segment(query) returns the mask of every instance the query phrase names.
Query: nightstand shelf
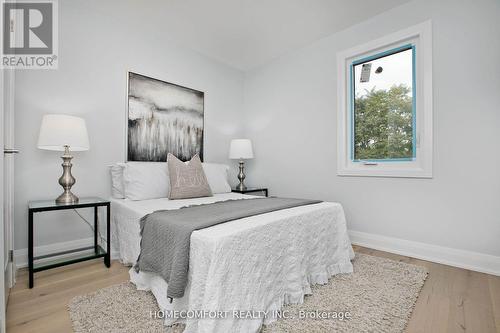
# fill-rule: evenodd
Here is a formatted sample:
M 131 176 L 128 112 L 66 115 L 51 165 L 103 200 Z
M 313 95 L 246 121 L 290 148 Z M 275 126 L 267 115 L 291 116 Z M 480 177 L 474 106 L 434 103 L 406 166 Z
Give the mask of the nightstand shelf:
M 110 218 L 110 201 L 105 200 L 97 197 L 90 197 L 88 198 L 81 198 L 78 203 L 66 204 L 60 204 L 55 202 L 55 200 L 35 201 L 29 202 L 28 207 L 28 258 L 29 280 L 29 288 L 33 288 L 34 282 L 34 273 L 54 268 L 94 259 L 100 258 L 104 258 L 104 264 L 109 268 L 111 263 L 110 254 L 111 241 Z M 94 223 L 93 227 L 94 231 L 94 242 L 93 246 L 78 248 L 34 257 L 34 215 L 41 212 L 78 209 L 80 208 L 94 208 Z M 106 225 L 107 237 L 105 250 L 98 242 L 99 235 L 98 232 L 99 225 L 98 216 L 98 207 L 106 207 Z
M 83 261 L 100 258 L 104 258 L 107 254 L 107 253 L 99 244 L 96 252 L 93 246 L 54 253 L 47 255 L 40 256 L 34 257 L 33 272 L 37 272 L 46 270 Z M 41 261 L 38 263 L 35 261 Z M 59 256 L 64 256 L 62 258 Z
M 267 188 L 251 187 L 247 187 L 246 189 L 242 190 L 236 188 L 232 188 L 232 192 L 234 193 L 238 193 L 243 194 L 261 192 L 266 197 L 268 197 L 268 190 Z

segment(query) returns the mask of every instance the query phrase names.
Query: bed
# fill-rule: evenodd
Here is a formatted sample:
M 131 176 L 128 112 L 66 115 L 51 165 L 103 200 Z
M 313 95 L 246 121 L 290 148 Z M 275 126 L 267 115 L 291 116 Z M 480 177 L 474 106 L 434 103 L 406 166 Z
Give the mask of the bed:
M 305 295 L 310 294 L 312 284 L 325 284 L 332 275 L 352 272 L 351 261 L 354 255 L 347 232 L 344 212 L 340 204 L 328 202 L 291 208 L 240 219 L 192 232 L 189 259 L 188 283 L 183 297 L 174 299 L 171 304 L 166 296 L 167 284 L 158 274 L 130 271 L 130 279 L 140 290 L 151 290 L 165 316 L 165 324 L 185 323 L 185 333 L 222 332 L 258 332 L 261 326 L 276 320 L 275 312 L 281 309 L 284 304 L 301 303 Z M 178 200 L 158 199 L 133 201 L 126 199 L 111 199 L 112 215 L 112 244 L 114 255 L 127 265 L 134 265 L 140 252 L 140 231 L 139 220 L 144 216 L 157 210 L 178 209 L 185 206 L 211 203 L 228 200 L 256 198 L 254 196 L 232 193 L 218 193 L 211 197 Z M 253 311 L 251 319 L 238 319 L 233 311 Z M 179 311 L 180 317 L 172 317 L 173 311 Z

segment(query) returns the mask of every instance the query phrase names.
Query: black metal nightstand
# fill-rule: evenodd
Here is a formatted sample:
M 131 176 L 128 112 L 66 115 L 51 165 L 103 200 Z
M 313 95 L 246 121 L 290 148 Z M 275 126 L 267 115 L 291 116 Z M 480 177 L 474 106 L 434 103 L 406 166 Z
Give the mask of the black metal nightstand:
M 29 288 L 33 288 L 34 282 L 34 273 L 45 270 L 84 261 L 103 257 L 105 265 L 109 268 L 111 263 L 110 258 L 110 248 L 111 244 L 110 227 L 110 202 L 106 200 L 96 197 L 91 197 L 87 198 L 80 198 L 79 203 L 67 204 L 57 204 L 55 200 L 39 201 L 30 201 L 28 207 L 29 216 L 28 223 L 28 255 L 29 277 Z M 33 253 L 34 225 L 34 213 L 52 211 L 85 208 L 90 208 L 94 207 L 94 245 L 92 246 L 34 257 Z M 98 244 L 98 207 L 106 207 L 107 232 L 106 251 Z M 51 259 L 53 260 L 44 260 L 43 263 L 35 263 L 36 260 L 45 259 L 65 255 L 71 255 L 70 257 Z
M 232 192 L 244 194 L 248 193 L 252 193 L 259 192 L 263 193 L 265 197 L 268 197 L 268 189 L 266 188 L 248 187 L 246 189 L 242 190 L 235 188 L 232 189 Z

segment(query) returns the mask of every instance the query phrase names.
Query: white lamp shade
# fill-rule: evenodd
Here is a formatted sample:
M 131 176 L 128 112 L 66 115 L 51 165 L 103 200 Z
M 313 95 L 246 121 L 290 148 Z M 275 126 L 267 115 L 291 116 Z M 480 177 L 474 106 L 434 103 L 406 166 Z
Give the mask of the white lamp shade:
M 252 144 L 250 140 L 248 139 L 235 139 L 231 141 L 230 147 L 229 158 L 232 159 L 251 159 L 254 157 L 253 153 Z
M 79 117 L 59 114 L 50 114 L 43 117 L 40 129 L 39 137 L 37 145 L 39 149 L 58 151 L 64 151 L 64 146 L 69 146 L 71 151 L 84 151 L 89 150 L 89 140 L 85 120 Z

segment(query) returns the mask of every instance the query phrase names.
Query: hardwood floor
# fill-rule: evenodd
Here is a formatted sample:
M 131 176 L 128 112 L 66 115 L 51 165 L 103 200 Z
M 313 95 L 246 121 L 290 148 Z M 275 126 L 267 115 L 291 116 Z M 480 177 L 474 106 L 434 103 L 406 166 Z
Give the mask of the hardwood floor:
M 402 256 L 355 246 L 356 252 L 382 257 L 428 267 L 429 275 L 419 297 L 407 329 L 407 333 L 460 332 L 483 333 L 500 332 L 500 277 L 470 271 Z M 89 293 L 98 289 L 128 280 L 128 268 L 113 260 L 111 269 L 106 269 L 101 259 L 42 272 L 35 274 L 35 287 L 31 290 L 27 288 L 27 275 L 25 269 L 19 272 L 16 286 L 11 291 L 7 311 L 7 332 L 65 333 L 72 332 L 67 306 L 70 299 L 74 296 Z
M 128 280 L 128 267 L 123 266 L 119 261 L 113 261 L 109 270 L 104 266 L 102 258 L 94 260 L 41 272 L 35 274 L 34 289 L 28 289 L 28 278 L 26 269 L 19 271 L 16 285 L 11 290 L 7 307 L 7 333 L 21 332 L 26 333 L 32 332 L 43 333 L 66 333 L 73 332 L 67 306 L 71 298 L 75 296 L 89 293 L 102 288 Z
M 424 266 L 428 269 L 429 274 L 420 294 L 413 312 L 412 317 L 407 328 L 407 332 L 416 333 L 450 333 L 460 332 L 481 333 L 500 332 L 500 277 L 476 272 L 439 264 L 370 249 L 354 246 L 355 251 L 358 252 L 387 258 L 417 265 Z

